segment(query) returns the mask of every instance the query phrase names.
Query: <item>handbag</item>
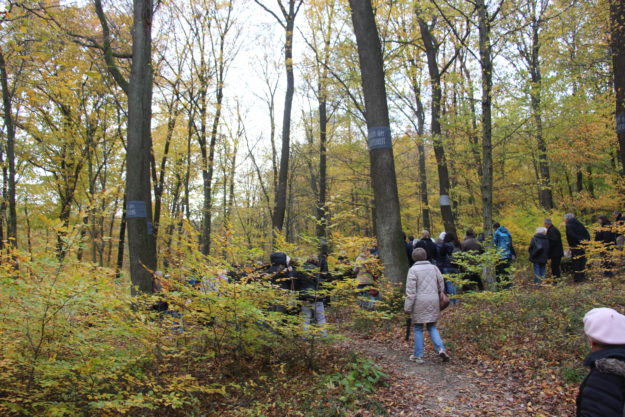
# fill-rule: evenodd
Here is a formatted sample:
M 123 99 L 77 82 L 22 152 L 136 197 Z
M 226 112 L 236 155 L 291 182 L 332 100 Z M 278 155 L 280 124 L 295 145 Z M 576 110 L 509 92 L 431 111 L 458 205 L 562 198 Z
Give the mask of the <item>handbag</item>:
M 440 291 L 439 294 L 439 305 L 440 311 L 442 311 L 448 307 L 450 303 L 450 299 L 449 298 L 444 292 L 445 291 Z

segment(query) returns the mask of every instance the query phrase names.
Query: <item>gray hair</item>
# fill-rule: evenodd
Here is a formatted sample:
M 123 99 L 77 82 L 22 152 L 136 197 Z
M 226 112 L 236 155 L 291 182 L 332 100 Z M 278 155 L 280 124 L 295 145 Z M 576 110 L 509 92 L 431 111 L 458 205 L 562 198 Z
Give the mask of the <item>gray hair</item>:
M 564 215 L 564 220 L 567 221 L 568 221 L 575 218 L 575 215 L 572 213 L 568 213 Z
M 547 233 L 547 229 L 544 227 L 540 227 L 536 228 L 536 233 L 539 234 L 545 234 Z
M 422 261 L 427 260 L 427 252 L 422 248 L 415 248 L 412 253 L 412 257 L 413 261 Z
M 544 221 L 545 224 L 549 225 L 553 225 L 553 223 L 551 219 L 547 218 L 545 218 Z

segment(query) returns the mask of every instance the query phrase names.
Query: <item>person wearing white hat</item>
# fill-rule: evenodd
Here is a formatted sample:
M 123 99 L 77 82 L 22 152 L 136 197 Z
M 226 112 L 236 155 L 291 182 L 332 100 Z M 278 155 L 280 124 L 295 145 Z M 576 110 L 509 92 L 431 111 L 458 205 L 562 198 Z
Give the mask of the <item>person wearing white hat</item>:
M 586 313 L 583 320 L 584 324 L 584 330 L 591 348 L 591 352 L 585 360 L 584 365 L 590 367 L 590 372 L 581 385 L 577 399 L 577 417 L 625 417 L 625 316 L 610 308 L 595 308 Z

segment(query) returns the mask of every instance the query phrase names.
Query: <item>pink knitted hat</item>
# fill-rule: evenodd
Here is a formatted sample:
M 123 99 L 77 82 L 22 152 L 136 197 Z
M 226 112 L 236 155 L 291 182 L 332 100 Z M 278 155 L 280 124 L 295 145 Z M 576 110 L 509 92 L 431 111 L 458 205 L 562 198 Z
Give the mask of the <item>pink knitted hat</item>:
M 625 316 L 610 308 L 595 308 L 586 313 L 583 320 L 585 334 L 597 342 L 609 345 L 625 345 Z

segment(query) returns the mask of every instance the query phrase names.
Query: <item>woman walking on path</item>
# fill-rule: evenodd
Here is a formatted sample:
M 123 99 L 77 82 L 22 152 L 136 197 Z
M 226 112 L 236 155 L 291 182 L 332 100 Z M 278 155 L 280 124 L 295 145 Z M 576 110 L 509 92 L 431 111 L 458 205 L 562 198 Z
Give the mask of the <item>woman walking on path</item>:
M 422 248 L 416 248 L 412 254 L 415 263 L 408 272 L 406 287 L 406 296 L 404 308 L 405 312 L 410 315 L 414 326 L 414 352 L 409 359 L 420 364 L 424 363 L 423 358 L 424 342 L 423 327 L 425 323 L 435 349 L 444 362 L 449 361 L 450 358 L 445 349 L 437 328 L 436 323 L 440 316 L 440 307 L 439 294 L 444 291 L 444 284 L 443 277 L 438 268 L 427 261 L 427 252 Z

